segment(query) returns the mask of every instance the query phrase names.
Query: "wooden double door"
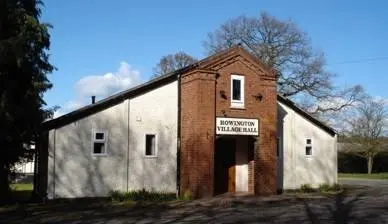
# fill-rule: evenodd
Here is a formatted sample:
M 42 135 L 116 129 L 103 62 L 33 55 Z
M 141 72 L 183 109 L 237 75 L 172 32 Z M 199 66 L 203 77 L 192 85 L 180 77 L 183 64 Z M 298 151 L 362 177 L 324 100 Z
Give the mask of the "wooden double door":
M 228 192 L 235 192 L 236 188 L 236 138 L 221 138 L 216 139 L 216 144 L 214 158 L 214 194 L 220 194 Z

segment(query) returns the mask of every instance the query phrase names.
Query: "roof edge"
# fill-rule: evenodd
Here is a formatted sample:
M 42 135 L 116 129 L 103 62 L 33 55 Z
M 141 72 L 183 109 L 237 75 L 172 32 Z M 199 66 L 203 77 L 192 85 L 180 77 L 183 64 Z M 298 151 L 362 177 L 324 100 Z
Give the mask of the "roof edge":
M 179 73 L 181 73 L 183 69 L 178 70 L 150 80 L 144 83 L 138 85 L 131 88 L 117 93 L 94 103 L 95 104 L 90 104 L 68 113 L 56 118 L 46 121 L 42 123 L 42 130 L 48 130 L 60 127 L 85 117 L 103 110 L 111 106 L 116 105 L 125 100 L 136 96 L 153 90 L 163 85 L 167 84 L 176 80 Z M 187 67 L 184 68 L 187 69 Z
M 289 107 L 298 113 L 305 118 L 319 127 L 332 136 L 335 136 L 337 133 L 337 131 L 325 123 L 314 117 L 310 114 L 298 106 L 291 100 L 280 94 L 278 94 L 277 97 L 278 102 L 282 103 Z

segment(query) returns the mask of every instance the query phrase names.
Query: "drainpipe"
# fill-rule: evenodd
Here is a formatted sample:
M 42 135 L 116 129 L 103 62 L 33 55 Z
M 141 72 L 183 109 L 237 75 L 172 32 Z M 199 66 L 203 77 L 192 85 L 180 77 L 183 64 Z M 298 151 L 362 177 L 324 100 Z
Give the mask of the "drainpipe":
M 53 136 L 54 134 L 53 141 L 53 149 L 54 153 L 53 158 L 53 199 L 55 199 L 55 195 L 56 181 L 56 129 L 54 129 L 54 131 Z
M 128 108 L 127 115 L 127 148 L 127 156 L 126 173 L 126 190 L 128 193 L 129 187 L 129 161 L 130 145 L 129 147 L 130 141 L 130 101 L 131 100 L 127 99 L 127 110 Z
M 216 123 L 217 111 L 216 105 L 217 101 L 217 81 L 220 75 L 217 73 L 216 75 L 215 73 L 214 90 L 214 115 L 215 117 L 213 118 L 214 120 L 214 130 L 213 137 L 214 135 L 213 144 L 213 154 L 211 170 L 212 182 L 212 196 L 216 195 L 215 194 L 215 175 L 214 171 L 215 159 L 215 152 L 217 137 L 216 131 L 217 127 L 217 121 Z
M 178 198 L 180 194 L 180 170 L 181 150 L 181 74 L 178 74 L 177 80 L 178 84 L 177 82 L 178 88 L 177 86 L 178 96 L 178 100 L 177 105 L 178 109 L 177 124 L 177 172 L 176 181 L 177 185 L 176 194 Z

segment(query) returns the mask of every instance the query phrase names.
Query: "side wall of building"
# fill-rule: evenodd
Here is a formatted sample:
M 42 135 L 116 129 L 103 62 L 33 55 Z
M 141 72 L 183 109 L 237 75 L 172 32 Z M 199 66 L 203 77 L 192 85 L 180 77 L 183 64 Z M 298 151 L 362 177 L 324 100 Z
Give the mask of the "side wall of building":
M 278 136 L 280 145 L 279 149 L 278 166 L 278 188 L 287 189 L 297 189 L 303 184 L 309 184 L 313 187 L 317 187 L 323 183 L 333 184 L 337 182 L 337 160 L 336 137 L 331 135 L 302 116 L 284 104 L 278 102 Z M 306 155 L 306 139 L 311 139 L 312 143 L 312 155 Z
M 117 105 L 57 129 L 50 130 L 49 137 L 48 186 L 48 198 L 98 197 L 107 195 L 110 190 L 124 190 L 126 177 L 126 164 L 128 140 L 128 100 Z M 98 130 L 102 130 L 107 132 L 107 156 L 96 156 L 92 155 L 92 137 L 93 129 Z
M 175 192 L 176 184 L 176 168 L 177 92 L 177 83 L 176 81 L 128 100 L 57 129 L 50 130 L 49 135 L 48 158 L 48 178 L 47 195 L 49 199 L 58 198 L 93 197 L 107 196 L 111 190 L 118 190 L 122 191 L 146 188 Z M 92 154 L 92 136 L 93 130 L 101 130 L 107 132 L 107 155 L 96 156 Z M 156 134 L 157 155 L 153 157 L 145 157 L 145 134 Z
M 129 144 L 129 177 L 128 186 L 129 190 L 138 189 L 143 189 L 159 191 L 175 192 L 177 187 L 176 183 L 177 175 L 177 149 L 178 107 L 178 81 L 173 82 L 158 89 L 130 100 L 130 111 L 129 124 L 130 128 L 129 137 L 131 140 Z M 154 134 L 156 137 L 156 156 L 145 157 L 145 134 Z

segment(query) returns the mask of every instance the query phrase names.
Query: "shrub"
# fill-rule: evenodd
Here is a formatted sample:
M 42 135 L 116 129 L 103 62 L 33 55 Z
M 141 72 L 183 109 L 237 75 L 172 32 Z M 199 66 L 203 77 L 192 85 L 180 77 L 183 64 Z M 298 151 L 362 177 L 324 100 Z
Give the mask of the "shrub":
M 182 195 L 180 195 L 179 199 L 184 201 L 188 201 L 193 200 L 193 196 L 191 190 L 185 190 Z
M 302 186 L 301 184 L 300 191 L 304 193 L 309 193 L 314 192 L 314 190 L 311 186 L 310 184 L 303 184 Z
M 319 185 L 319 188 L 320 192 L 326 193 L 331 192 L 337 192 L 341 190 L 341 185 L 337 184 L 330 185 L 326 183 Z
M 342 189 L 340 184 L 336 183 L 337 184 L 333 184 L 330 188 L 331 191 L 340 191 Z
M 117 191 L 110 191 L 109 196 L 110 197 L 112 201 L 119 202 L 123 201 L 124 200 L 124 196 L 121 192 Z
M 329 184 L 325 183 L 321 184 L 319 186 L 319 191 L 322 192 L 326 192 L 330 191 L 331 187 Z
M 169 201 L 177 199 L 175 193 L 163 192 L 151 192 L 144 189 L 141 190 L 138 190 L 126 192 L 112 191 L 110 193 L 110 197 L 112 201 L 116 201 L 120 202 L 125 201 Z

